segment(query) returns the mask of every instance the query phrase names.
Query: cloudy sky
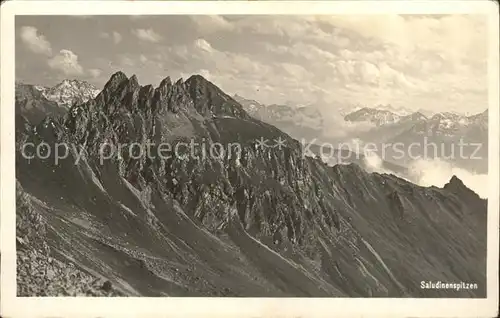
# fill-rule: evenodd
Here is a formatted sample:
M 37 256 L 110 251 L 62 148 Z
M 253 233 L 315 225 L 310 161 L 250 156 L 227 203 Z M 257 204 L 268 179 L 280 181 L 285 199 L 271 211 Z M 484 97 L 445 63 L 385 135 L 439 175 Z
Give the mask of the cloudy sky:
M 114 72 L 122 70 L 129 76 L 136 74 L 141 84 L 158 84 L 166 76 L 176 79 L 198 73 L 212 81 L 229 94 L 237 94 L 265 103 L 288 103 L 294 105 L 314 104 L 329 107 L 336 105 L 357 104 L 368 106 L 383 104 L 416 109 L 448 110 L 473 113 L 487 109 L 487 21 L 485 16 L 462 15 L 450 16 L 441 15 L 301 16 L 198 16 L 16 16 L 16 79 L 24 82 L 50 86 L 66 78 L 73 78 L 85 80 L 101 88 Z

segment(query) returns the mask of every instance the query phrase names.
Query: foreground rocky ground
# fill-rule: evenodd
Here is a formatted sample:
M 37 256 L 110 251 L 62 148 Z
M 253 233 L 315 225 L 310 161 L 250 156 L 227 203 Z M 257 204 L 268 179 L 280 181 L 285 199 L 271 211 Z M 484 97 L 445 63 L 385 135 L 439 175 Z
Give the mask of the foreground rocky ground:
M 17 192 L 17 263 L 17 276 L 18 296 L 122 296 L 122 293 L 114 289 L 110 281 L 95 277 L 81 270 L 70 261 L 63 262 L 56 259 L 53 252 L 46 242 L 46 220 L 33 209 L 29 196 L 23 192 L 22 188 L 18 183 L 16 188 Z

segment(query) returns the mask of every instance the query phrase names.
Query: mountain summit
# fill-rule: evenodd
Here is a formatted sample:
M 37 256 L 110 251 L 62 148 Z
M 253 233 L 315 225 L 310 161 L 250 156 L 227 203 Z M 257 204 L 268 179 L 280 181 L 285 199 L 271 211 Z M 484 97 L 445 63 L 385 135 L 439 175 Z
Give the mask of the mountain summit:
M 60 83 L 54 86 L 49 88 L 38 86 L 35 87 L 41 91 L 43 95 L 47 100 L 55 102 L 59 105 L 69 107 L 76 103 L 82 103 L 94 98 L 99 92 L 97 88 L 91 84 L 87 82 L 74 79 L 65 79 Z

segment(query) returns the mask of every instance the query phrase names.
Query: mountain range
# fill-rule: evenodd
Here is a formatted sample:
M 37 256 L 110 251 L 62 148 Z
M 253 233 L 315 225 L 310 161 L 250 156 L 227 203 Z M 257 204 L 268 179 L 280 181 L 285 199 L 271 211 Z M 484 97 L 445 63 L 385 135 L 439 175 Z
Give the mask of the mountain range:
M 450 112 L 443 112 L 435 114 L 429 118 L 420 112 L 415 112 L 403 115 L 399 115 L 390 111 L 364 107 L 345 116 L 345 120 L 351 122 L 363 122 L 368 121 L 378 126 L 382 126 L 408 122 L 413 124 L 412 129 L 415 133 L 433 135 L 446 135 L 450 136 L 458 134 L 465 128 L 475 126 L 482 130 L 487 130 L 488 120 L 488 112 L 486 109 L 484 112 L 470 116 L 467 116 Z
M 351 111 L 344 108 L 337 115 L 334 108 L 328 109 L 313 106 L 301 107 L 292 107 L 284 105 L 264 105 L 252 100 L 248 100 L 240 96 L 234 96 L 251 116 L 276 126 L 294 137 L 307 143 L 326 144 L 334 148 L 339 148 L 356 140 L 361 146 L 371 144 L 376 146 L 378 155 L 383 157 L 384 161 L 403 166 L 411 165 L 413 161 L 421 159 L 441 159 L 459 168 L 476 173 L 486 174 L 488 165 L 488 111 L 469 116 L 452 112 L 432 113 L 422 110 L 413 112 L 407 109 L 394 107 L 390 105 L 379 105 L 373 108 L 367 107 L 352 106 Z M 397 149 L 394 145 L 403 146 L 404 150 L 403 154 Z M 466 144 L 461 150 L 458 145 L 461 143 Z M 462 151 L 463 155 L 457 155 Z
M 76 103 L 82 103 L 87 101 L 96 97 L 100 90 L 93 85 L 85 81 L 73 79 L 66 79 L 54 86 L 50 87 L 31 85 L 43 95 L 47 100 L 52 101 L 61 106 L 69 107 Z
M 59 296 L 64 295 L 117 296 L 375 297 L 486 297 L 486 202 L 454 176 L 444 187 L 421 187 L 391 174 L 371 173 L 354 163 L 329 166 L 321 160 L 304 155 L 303 145 L 282 130 L 251 115 L 241 103 L 198 74 L 173 83 L 168 76 L 157 87 L 140 85 L 136 77 L 116 72 L 97 95 L 84 102 L 76 102 L 65 112 L 54 111 L 56 104 L 34 87 L 16 86 L 17 274 L 18 296 Z M 464 281 L 478 283 L 478 289 L 421 289 L 421 281 Z M 166 158 L 156 146 L 147 156 L 119 145 L 169 144 Z M 42 144 L 50 145 L 51 152 L 41 158 L 31 157 L 36 146 Z M 194 141 L 201 146 L 191 153 L 184 146 L 180 152 L 171 150 Z M 56 146 L 67 145 L 67 157 L 56 159 Z M 216 154 L 204 152 L 212 145 L 218 145 Z M 231 152 L 231 146 L 239 145 L 239 151 Z M 298 116 L 309 111 L 298 109 Z M 27 153 L 26 145 L 33 145 Z
M 389 110 L 372 108 L 365 107 L 348 114 L 343 118 L 347 121 L 352 122 L 363 122 L 367 121 L 373 123 L 377 126 L 390 125 L 399 122 L 414 122 L 427 119 L 426 116 L 419 112 L 413 112 L 415 113 L 408 112 L 402 113 L 404 114 L 394 112 Z
M 297 138 L 302 138 L 311 139 L 316 137 L 321 133 L 324 123 L 322 113 L 316 108 L 307 106 L 291 107 L 287 105 L 280 105 L 276 104 L 266 105 L 260 103 L 254 100 L 249 100 L 235 94 L 233 97 L 238 103 L 240 103 L 248 114 L 255 118 L 269 123 L 287 132 Z

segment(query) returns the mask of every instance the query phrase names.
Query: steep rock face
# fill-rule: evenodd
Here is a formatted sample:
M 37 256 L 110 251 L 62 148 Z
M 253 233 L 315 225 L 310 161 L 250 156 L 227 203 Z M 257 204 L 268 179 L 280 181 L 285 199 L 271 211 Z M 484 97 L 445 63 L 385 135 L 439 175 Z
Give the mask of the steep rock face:
M 207 115 L 209 112 L 216 116 L 234 116 L 235 118 L 248 119 L 249 115 L 243 110 L 242 106 L 231 97 L 223 92 L 216 86 L 199 75 L 193 75 L 187 80 L 185 85 L 194 104 L 194 108 L 202 115 Z
M 173 296 L 199 295 L 238 296 L 387 296 L 391 297 L 410 296 L 485 296 L 486 202 L 478 198 L 458 196 L 448 188 L 422 188 L 390 175 L 370 174 L 353 164 L 328 167 L 320 161 L 303 156 L 300 144 L 276 128 L 250 117 L 237 102 L 199 75 L 173 84 L 167 77 L 157 88 L 139 85 L 136 76 L 129 78 L 120 72 L 114 75 L 95 99 L 71 108 L 64 118 L 48 118 L 36 126 L 23 131 L 23 140 L 54 143 L 65 142 L 69 145 L 68 156 L 56 164 L 53 156 L 45 160 L 26 160 L 18 151 L 16 171 L 18 180 L 28 194 L 37 200 L 33 210 L 43 216 L 49 226 L 43 238 L 61 261 L 73 260 L 81 269 L 110 280 L 120 292 L 128 295 Z M 436 281 L 469 281 L 479 283 L 479 290 L 420 290 L 421 280 Z M 153 145 L 150 155 L 146 156 L 118 145 Z M 161 142 L 170 146 L 166 153 L 157 147 Z M 197 142 L 198 146 L 188 150 L 187 142 Z M 269 146 L 262 146 L 261 137 Z

